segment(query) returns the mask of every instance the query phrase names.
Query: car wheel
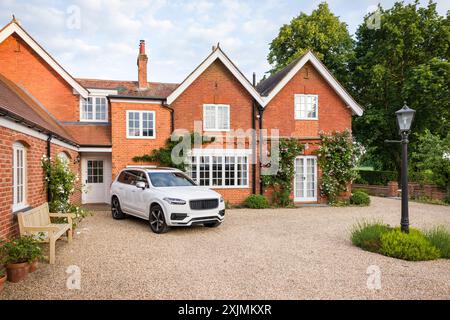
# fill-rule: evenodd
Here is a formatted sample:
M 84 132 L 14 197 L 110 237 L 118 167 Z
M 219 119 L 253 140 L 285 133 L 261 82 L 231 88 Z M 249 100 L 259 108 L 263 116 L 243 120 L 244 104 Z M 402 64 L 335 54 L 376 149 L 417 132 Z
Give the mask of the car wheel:
M 213 228 L 217 227 L 221 225 L 221 222 L 214 222 L 210 223 L 205 223 L 204 226 L 206 227 Z
M 159 234 L 164 233 L 168 231 L 168 227 L 165 221 L 164 213 L 160 205 L 155 204 L 151 207 L 150 211 L 149 220 L 151 230 L 155 233 Z
M 126 218 L 126 214 L 121 210 L 119 199 L 117 197 L 113 197 L 111 207 L 112 217 L 117 220 Z

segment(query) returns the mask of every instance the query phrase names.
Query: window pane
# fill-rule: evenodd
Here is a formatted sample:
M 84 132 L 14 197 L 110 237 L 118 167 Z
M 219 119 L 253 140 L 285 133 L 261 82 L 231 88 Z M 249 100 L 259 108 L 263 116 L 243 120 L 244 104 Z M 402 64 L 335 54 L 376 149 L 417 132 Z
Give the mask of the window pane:
M 210 173 L 210 157 L 208 156 L 202 156 L 200 157 L 199 170 L 199 184 L 202 186 L 209 186 L 210 182 L 209 183 Z
M 106 98 L 102 97 L 96 97 L 95 100 L 95 116 L 96 120 L 106 120 Z
M 208 105 L 204 106 L 204 129 L 211 130 L 215 129 L 216 123 L 215 119 L 216 115 L 215 116 L 216 110 L 216 106 L 212 105 Z
M 140 136 L 140 113 L 138 112 L 129 112 L 128 115 L 128 135 L 132 137 L 136 137 Z
M 82 99 L 82 113 L 81 118 L 84 120 L 93 120 L 93 102 L 92 98 L 88 98 L 86 99 Z
M 153 137 L 154 133 L 154 121 L 153 116 L 154 114 L 150 112 L 144 112 L 143 114 L 142 112 L 143 122 L 143 136 L 152 137 Z
M 222 186 L 223 184 L 222 174 L 223 170 L 223 157 L 213 156 L 212 159 L 212 185 L 215 186 Z
M 235 157 L 229 156 L 225 156 L 225 185 L 227 186 L 231 186 L 235 185 Z

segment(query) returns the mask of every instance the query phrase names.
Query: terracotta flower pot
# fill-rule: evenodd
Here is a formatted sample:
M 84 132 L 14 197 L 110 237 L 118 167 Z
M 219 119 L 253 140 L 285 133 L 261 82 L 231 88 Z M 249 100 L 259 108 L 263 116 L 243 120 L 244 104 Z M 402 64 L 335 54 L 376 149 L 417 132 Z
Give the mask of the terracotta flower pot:
M 0 277 L 0 292 L 3 290 L 4 284 L 5 283 L 7 278 L 6 273 L 5 275 Z
M 33 262 L 29 263 L 29 273 L 31 273 L 35 271 L 36 271 L 36 270 L 38 266 L 38 259 L 35 259 Z
M 29 270 L 29 266 L 28 262 L 24 262 L 22 263 L 10 264 L 6 264 L 7 276 L 8 281 L 15 283 L 20 281 L 24 279 L 28 274 Z

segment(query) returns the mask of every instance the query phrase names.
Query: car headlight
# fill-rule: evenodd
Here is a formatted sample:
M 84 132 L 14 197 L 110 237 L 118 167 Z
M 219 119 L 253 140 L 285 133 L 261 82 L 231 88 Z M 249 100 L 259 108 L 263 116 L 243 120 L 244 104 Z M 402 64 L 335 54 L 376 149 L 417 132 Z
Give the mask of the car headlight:
M 221 203 L 224 202 L 224 199 L 221 195 L 220 200 Z
M 170 204 L 173 205 L 182 205 L 186 204 L 186 201 L 181 199 L 175 198 L 171 198 L 167 197 L 162 200 L 164 200 Z

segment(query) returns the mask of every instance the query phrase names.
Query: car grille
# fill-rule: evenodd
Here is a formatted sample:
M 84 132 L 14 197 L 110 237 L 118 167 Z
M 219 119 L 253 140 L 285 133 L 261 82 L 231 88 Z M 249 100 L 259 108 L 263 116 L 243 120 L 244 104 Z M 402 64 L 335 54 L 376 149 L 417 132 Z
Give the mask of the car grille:
M 191 210 L 204 210 L 213 209 L 218 207 L 218 199 L 205 199 L 201 200 L 192 200 L 189 202 Z

